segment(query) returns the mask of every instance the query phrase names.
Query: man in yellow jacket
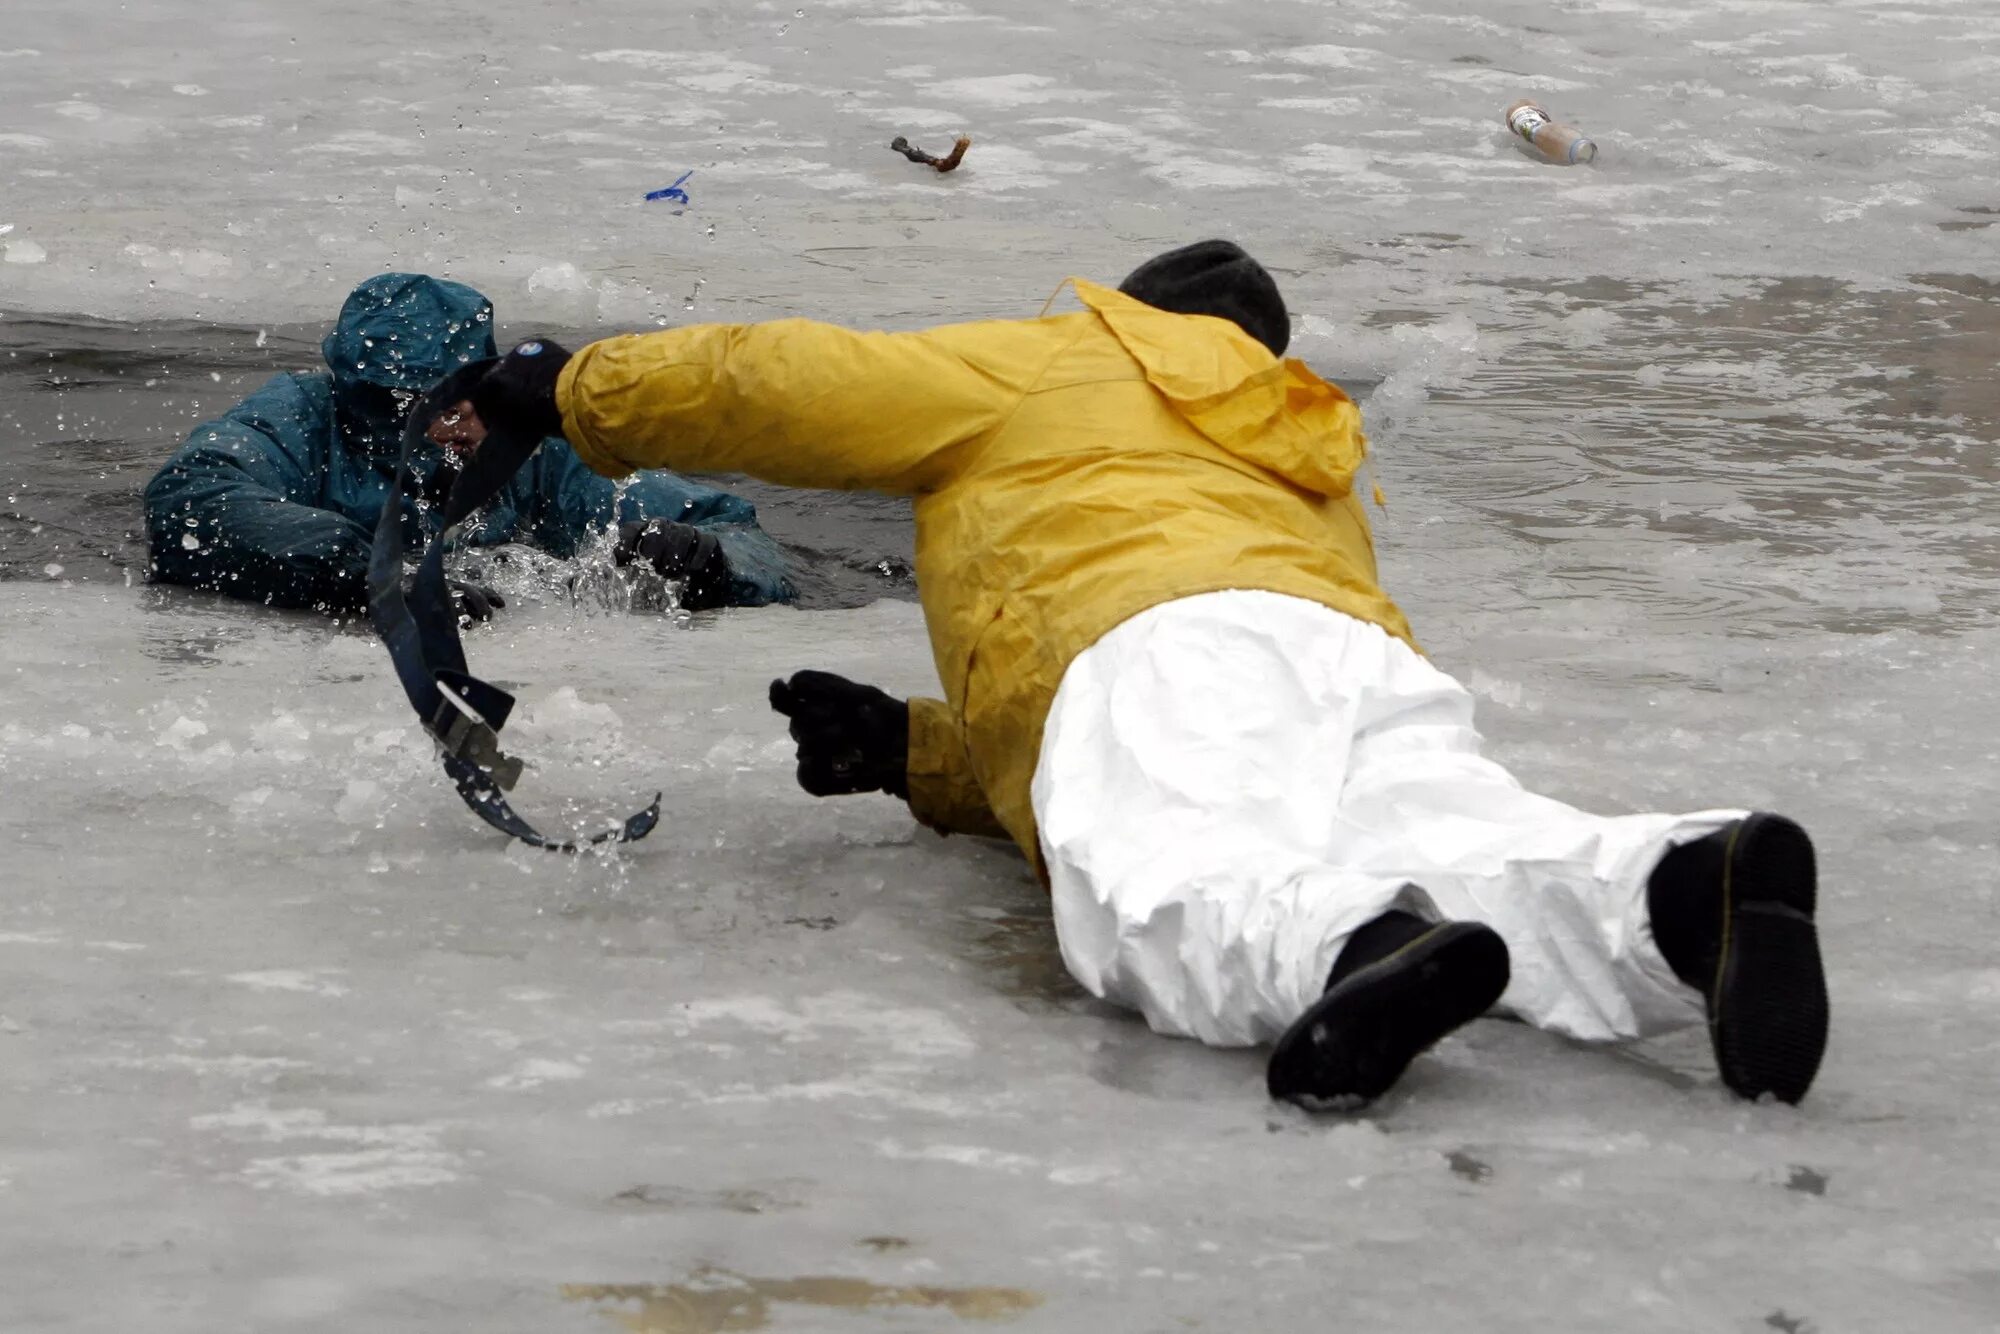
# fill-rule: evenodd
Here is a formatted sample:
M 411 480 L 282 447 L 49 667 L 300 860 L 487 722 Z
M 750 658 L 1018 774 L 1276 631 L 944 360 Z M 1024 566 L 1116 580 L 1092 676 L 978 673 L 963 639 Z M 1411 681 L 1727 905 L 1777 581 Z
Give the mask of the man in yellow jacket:
M 1271 1043 L 1270 1092 L 1306 1105 L 1359 1103 L 1383 1094 L 1424 1047 L 1492 1007 L 1587 1041 L 1629 1038 L 1707 1019 L 1723 1082 L 1743 1096 L 1803 1097 L 1824 1049 L 1828 1010 L 1813 918 L 1816 869 L 1807 835 L 1782 816 L 1738 811 L 1598 817 L 1529 793 L 1478 750 L 1469 693 L 1419 655 L 1403 615 L 1378 586 L 1370 533 L 1354 484 L 1366 447 L 1352 400 L 1284 353 L 1290 322 L 1270 274 L 1236 246 L 1216 240 L 1155 257 L 1114 291 L 1076 279 L 1082 312 L 879 334 L 797 319 L 607 338 L 571 355 L 544 341 L 511 352 L 473 394 L 466 420 L 562 434 L 588 466 L 611 476 L 646 468 L 740 472 L 799 487 L 875 489 L 914 497 L 920 593 L 945 699 L 901 701 L 818 672 L 772 686 L 801 746 L 800 780 L 816 792 L 888 789 L 934 828 L 1008 834 L 1045 876 L 1065 964 L 1093 994 L 1140 1009 L 1156 1030 L 1226 1046 Z

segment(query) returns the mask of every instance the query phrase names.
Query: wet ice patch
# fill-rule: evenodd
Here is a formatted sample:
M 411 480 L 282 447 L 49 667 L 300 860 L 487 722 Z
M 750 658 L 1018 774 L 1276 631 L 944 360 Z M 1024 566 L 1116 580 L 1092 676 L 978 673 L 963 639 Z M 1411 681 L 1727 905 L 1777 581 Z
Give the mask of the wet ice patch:
M 281 970 L 244 971 L 227 975 L 224 980 L 253 990 L 269 992 L 287 992 L 312 995 L 328 998 L 338 998 L 348 994 L 348 987 L 324 975 L 338 970 Z
M 1020 1173 L 1035 1169 L 1039 1166 L 1038 1161 L 1029 1156 L 976 1145 L 938 1144 L 911 1146 L 887 1139 L 876 1141 L 874 1147 L 879 1155 L 892 1161 L 937 1162 L 1006 1173 Z
M 788 90 L 790 86 L 772 83 L 769 79 L 770 69 L 766 66 L 743 61 L 716 52 L 696 50 L 669 52 L 640 49 L 615 49 L 588 54 L 583 58 L 594 62 L 624 65 L 669 75 L 674 83 L 698 91 L 715 93 L 732 91 L 754 82 L 765 92 Z
M 1337 118 L 1359 116 L 1367 110 L 1367 104 L 1361 99 L 1349 97 L 1297 96 L 1260 99 L 1259 106 L 1267 109 L 1311 112 L 1318 116 Z
M 561 261 L 535 268 L 528 276 L 524 287 L 531 296 L 540 298 L 543 305 L 558 309 L 579 311 L 594 310 L 597 287 L 596 281 L 572 262 Z M 574 298 L 590 298 L 589 306 L 579 304 Z M 550 302 L 550 297 L 571 299 Z
M 1086 1164 L 1060 1167 L 1053 1169 L 1046 1176 L 1051 1183 L 1061 1185 L 1095 1185 L 1114 1180 L 1123 1175 L 1117 1168 L 1100 1164 Z
M 1043 149 L 1056 150 L 1058 157 L 1085 154 L 1096 156 L 1122 156 L 1141 164 L 1145 175 L 1173 185 L 1211 189 L 1252 188 L 1279 184 L 1283 178 L 1273 171 L 1239 162 L 1214 162 L 1195 155 L 1186 144 L 1119 123 L 1082 117 L 1039 117 L 1025 123 L 1036 126 L 1051 125 L 1071 128 L 1038 136 L 1035 142 Z
M 747 182 L 774 177 L 787 178 L 815 191 L 865 193 L 880 190 L 878 178 L 855 171 L 837 169 L 827 162 L 790 155 L 758 156 L 754 161 L 726 162 L 711 170 L 714 176 L 725 180 Z
M 864 8 L 873 12 L 855 17 L 852 21 L 858 26 L 897 27 L 921 27 L 936 23 L 957 23 L 974 22 L 1007 23 L 1002 17 L 979 13 L 954 0 L 864 0 L 860 5 L 822 4 L 823 8 Z M 1009 30 L 1018 31 L 1025 30 L 1008 22 Z
M 582 1079 L 586 1072 L 581 1065 L 569 1061 L 542 1059 L 530 1059 L 521 1062 L 511 1070 L 485 1081 L 487 1087 L 504 1090 L 523 1090 L 535 1088 L 551 1082 L 568 1082 Z
M 423 145 L 413 132 L 407 137 L 369 130 L 346 131 L 318 141 L 300 145 L 292 149 L 293 154 L 305 157 L 324 156 L 349 157 L 404 157 L 415 156 L 423 151 Z M 350 246 L 352 238 L 343 238 Z
M 182 753 L 187 752 L 192 741 L 207 735 L 209 731 L 207 724 L 180 715 L 155 737 L 155 744 Z
M 1522 683 L 1498 677 L 1476 666 L 1467 678 L 1467 687 L 1474 695 L 1505 708 L 1520 710 L 1534 710 L 1538 707 L 1531 701 L 1528 690 Z
M 1299 47 L 1280 53 L 1279 58 L 1287 63 L 1327 69 L 1362 69 L 1380 60 L 1383 54 L 1375 50 L 1326 44 Z
M 976 162 L 971 154 L 950 179 L 961 189 L 984 195 L 992 195 L 1053 188 L 1059 184 L 1059 177 L 1068 172 L 1053 169 L 1047 159 L 1021 149 L 1001 144 L 979 145 L 975 143 Z M 912 184 L 925 183 L 922 173 L 913 177 Z M 1065 169 L 1077 164 L 1059 164 Z
M 617 712 L 609 705 L 584 701 L 574 688 L 565 686 L 529 706 L 519 722 L 532 731 L 546 735 L 591 735 L 601 738 L 614 734 L 623 724 Z
M 253 1158 L 242 1166 L 239 1175 L 258 1188 L 279 1188 L 310 1196 L 344 1197 L 442 1185 L 459 1179 L 463 1159 L 440 1146 L 446 1127 L 440 1123 L 340 1124 L 318 1108 L 275 1109 L 264 1103 L 237 1103 L 227 1112 L 194 1116 L 189 1125 L 243 1143 L 314 1143 L 344 1146 L 337 1149 Z
M 163 249 L 148 243 L 132 242 L 123 247 L 123 255 L 147 271 L 175 273 L 198 278 L 211 278 L 230 273 L 236 265 L 230 256 L 213 250 L 197 247 Z
M 1428 70 L 1428 76 L 1446 83 L 1472 86 L 1499 97 L 1513 97 L 1525 92 L 1571 92 L 1589 89 L 1592 85 L 1582 82 L 1548 75 L 1524 74 L 1509 70 L 1471 66 L 1452 66 Z
M 877 105 L 871 102 L 863 105 L 846 108 L 852 113 L 866 115 L 871 122 L 894 126 L 908 132 L 927 131 L 955 134 L 967 121 L 962 112 L 931 107 Z M 975 143 L 981 157 L 985 156 L 988 146 Z
M 921 90 L 926 96 L 954 103 L 1001 108 L 1032 106 L 1048 101 L 1093 101 L 1109 97 L 1108 93 L 1078 90 L 1059 86 L 1054 78 L 1028 73 L 1010 74 L 953 79 L 922 85 Z
M 1288 157 L 1289 164 L 1296 170 L 1307 173 L 1336 175 L 1342 178 L 1343 184 L 1350 185 L 1363 178 L 1390 180 L 1373 170 L 1377 159 L 1377 152 L 1366 148 L 1313 141 L 1302 146 Z
M 965 1057 L 975 1049 L 971 1037 L 940 1012 L 894 1006 L 859 992 L 838 991 L 786 1001 L 771 996 L 749 995 L 698 1001 L 682 1006 L 675 1015 L 655 1020 L 628 1021 L 610 1026 L 616 1031 L 666 1031 L 683 1038 L 708 1028 L 737 1026 L 775 1037 L 787 1044 L 821 1040 L 840 1042 L 861 1039 L 911 1058 Z
M 278 710 L 267 720 L 251 727 L 248 746 L 261 756 L 287 763 L 295 763 L 308 757 L 312 732 L 290 712 Z
M 205 1056 L 183 1051 L 143 1056 L 98 1057 L 93 1063 L 110 1068 L 155 1072 L 173 1072 L 237 1083 L 270 1084 L 289 1074 L 311 1068 L 309 1063 L 291 1058 L 240 1054 Z
M 2000 1007 L 2000 969 L 1985 968 L 1954 971 L 1916 981 L 1897 981 L 1880 989 L 1884 998 L 1894 1005 L 1933 1008 L 1955 1006 L 1967 1003 L 1982 1007 Z

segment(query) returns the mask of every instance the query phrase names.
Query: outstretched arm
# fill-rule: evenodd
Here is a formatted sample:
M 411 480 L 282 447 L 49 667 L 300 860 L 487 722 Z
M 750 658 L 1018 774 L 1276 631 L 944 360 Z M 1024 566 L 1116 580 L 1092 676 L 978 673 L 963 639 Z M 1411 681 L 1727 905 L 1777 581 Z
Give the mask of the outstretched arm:
M 1047 339 L 1030 324 L 997 323 L 951 326 L 919 333 L 866 333 L 796 318 L 742 326 L 709 325 L 609 339 L 587 346 L 570 358 L 554 386 L 564 434 L 591 468 L 613 476 L 642 467 L 745 473 L 789 486 L 913 493 L 937 487 L 1007 419 L 1053 355 Z
M 197 427 L 146 487 L 144 504 L 154 577 L 282 607 L 348 611 L 365 606 L 370 532 L 352 518 L 314 505 L 330 439 L 330 401 L 322 385 L 300 377 L 281 374 L 220 418 Z

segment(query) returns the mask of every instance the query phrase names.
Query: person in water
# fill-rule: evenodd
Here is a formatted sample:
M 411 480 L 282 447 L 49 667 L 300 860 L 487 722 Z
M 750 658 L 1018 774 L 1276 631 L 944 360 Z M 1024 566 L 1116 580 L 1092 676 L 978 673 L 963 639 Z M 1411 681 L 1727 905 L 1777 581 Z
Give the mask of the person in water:
M 570 354 L 544 341 L 514 350 L 473 390 L 468 408 L 480 421 L 565 436 L 585 464 L 609 476 L 656 465 L 739 471 L 791 486 L 870 488 L 914 497 L 918 583 L 945 699 L 902 700 L 823 672 L 802 672 L 770 689 L 799 746 L 799 781 L 814 794 L 885 790 L 933 828 L 1010 835 L 1045 879 L 1064 963 L 1092 994 L 1141 1011 L 1154 1030 L 1226 1046 L 1270 1043 L 1268 1091 L 1308 1106 L 1362 1104 L 1387 1092 L 1421 1050 L 1491 1008 L 1586 1042 L 1632 1039 L 1706 1021 L 1722 1083 L 1741 1096 L 1801 1100 L 1820 1065 L 1829 1011 L 1815 925 L 1816 863 L 1809 836 L 1784 816 L 1736 809 L 1602 817 L 1530 792 L 1480 749 L 1468 690 L 1421 655 L 1403 614 L 1382 588 L 1355 480 L 1366 450 L 1355 403 L 1286 352 L 1290 318 L 1271 274 L 1234 244 L 1211 240 L 1150 259 L 1114 290 L 1075 279 L 1080 313 L 872 334 L 799 319 L 608 338 Z
M 352 290 L 321 346 L 326 370 L 279 374 L 219 418 L 197 426 L 149 482 L 144 499 L 153 578 L 276 606 L 356 615 L 367 607 L 366 574 L 376 521 L 394 486 L 406 409 L 417 394 L 454 369 L 495 355 L 492 305 L 472 287 L 423 275 L 391 273 L 369 278 Z M 616 558 L 644 560 L 682 586 L 681 605 L 688 608 L 785 602 L 796 598 L 782 550 L 758 525 L 754 506 L 738 496 L 662 471 L 643 472 L 622 488 L 588 469 L 561 439 L 551 439 L 459 537 L 470 545 L 525 543 L 565 559 L 579 552 L 593 533 L 617 524 Z M 441 492 L 455 473 L 447 451 L 429 448 L 418 464 L 428 492 Z M 484 620 L 502 600 L 478 584 L 454 586 L 461 613 Z M 407 523 L 426 538 L 434 528 L 439 508 L 402 497 Z

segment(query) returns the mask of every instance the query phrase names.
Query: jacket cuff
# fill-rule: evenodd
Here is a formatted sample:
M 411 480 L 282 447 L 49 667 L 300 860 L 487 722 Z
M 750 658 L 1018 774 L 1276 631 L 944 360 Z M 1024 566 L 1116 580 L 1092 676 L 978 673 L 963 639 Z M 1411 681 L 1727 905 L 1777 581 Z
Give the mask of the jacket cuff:
M 942 834 L 963 833 L 1002 838 L 1009 837 L 993 814 L 985 794 L 974 776 L 962 729 L 948 703 L 937 699 L 913 698 L 909 700 L 908 804 L 915 819 Z

